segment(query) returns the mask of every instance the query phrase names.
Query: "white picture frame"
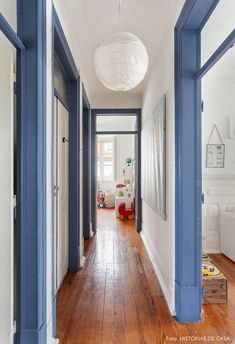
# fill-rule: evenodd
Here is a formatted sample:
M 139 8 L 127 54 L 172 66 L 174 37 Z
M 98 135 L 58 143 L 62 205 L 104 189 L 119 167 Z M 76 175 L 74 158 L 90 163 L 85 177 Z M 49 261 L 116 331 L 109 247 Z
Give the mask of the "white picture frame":
M 225 145 L 223 144 L 207 144 L 206 159 L 206 167 L 209 168 L 224 168 L 225 160 Z
M 142 182 L 141 180 L 142 188 L 142 198 L 163 220 L 167 220 L 166 197 L 166 96 L 164 95 L 152 113 L 142 129 Z

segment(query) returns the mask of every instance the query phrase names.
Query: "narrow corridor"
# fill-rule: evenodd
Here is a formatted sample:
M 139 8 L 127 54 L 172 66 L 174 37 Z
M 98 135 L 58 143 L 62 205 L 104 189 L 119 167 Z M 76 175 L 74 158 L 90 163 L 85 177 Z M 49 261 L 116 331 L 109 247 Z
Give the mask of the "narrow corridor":
M 115 221 L 113 210 L 101 209 L 98 213 L 98 232 L 86 249 L 87 259 L 84 268 L 77 273 L 69 273 L 66 278 L 58 294 L 57 324 L 58 331 L 57 336 L 62 344 L 110 344 L 114 343 L 121 344 L 153 343 L 158 344 L 171 342 L 182 343 L 182 338 L 189 336 L 215 336 L 214 343 L 231 343 L 235 337 L 234 318 L 235 313 L 234 301 L 230 303 L 230 309 L 225 305 L 204 306 L 203 323 L 185 325 L 178 323 L 170 316 L 159 285 L 149 258 L 139 235 L 135 230 L 133 221 L 120 222 L 119 220 Z M 222 336 L 229 337 L 231 341 L 223 340 Z M 234 274 L 230 276 L 234 283 L 235 278 Z M 196 340 L 192 343 L 202 342 Z

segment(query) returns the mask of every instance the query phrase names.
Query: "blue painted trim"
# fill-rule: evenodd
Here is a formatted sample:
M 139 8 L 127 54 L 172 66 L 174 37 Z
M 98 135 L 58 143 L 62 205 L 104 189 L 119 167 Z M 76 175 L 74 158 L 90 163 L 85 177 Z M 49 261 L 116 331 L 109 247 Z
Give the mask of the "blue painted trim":
M 135 218 L 136 224 L 136 228 L 138 232 L 141 232 L 142 228 L 142 209 L 141 188 L 141 138 L 142 122 L 141 109 L 138 113 L 137 120 L 137 126 L 138 130 L 136 138 L 136 148 L 135 152 L 136 158 L 136 166 L 137 164 L 136 174 L 135 178 L 137 182 L 136 183 L 136 211 Z
M 80 212 L 80 168 L 80 77 L 70 49 L 61 25 L 58 16 L 54 7 L 53 8 L 54 36 L 54 47 L 55 53 L 66 73 L 69 83 L 69 95 L 70 121 L 69 127 L 70 137 L 69 170 L 69 177 L 70 181 L 69 188 L 69 239 L 69 271 L 77 271 L 80 266 L 80 261 L 79 244 L 80 240 L 79 236 L 80 230 L 79 222 Z
M 91 213 L 90 208 L 91 210 L 91 200 L 90 196 L 91 188 L 91 160 L 90 156 L 91 152 L 91 141 L 90 143 L 91 135 L 90 126 L 91 116 L 91 112 L 89 100 L 85 88 L 82 84 L 83 118 L 82 120 L 83 124 L 83 236 L 85 240 L 90 239 L 90 233 Z
M 51 272 L 52 278 L 52 288 L 51 292 L 52 298 L 52 334 L 55 339 L 56 335 L 56 331 L 57 333 L 56 326 L 57 320 L 56 316 L 57 312 L 56 313 L 57 307 L 56 291 L 55 278 L 55 268 L 56 270 L 55 257 L 56 248 L 55 239 L 55 216 L 54 209 L 55 205 L 54 186 L 54 162 L 55 158 L 54 154 L 55 146 L 54 147 L 55 139 L 55 132 L 54 134 L 55 120 L 54 112 L 55 110 L 54 98 L 54 94 L 52 91 L 52 133 L 51 154 L 52 158 L 51 163 L 51 172 L 52 170 L 51 179 L 51 189 L 52 211 L 52 233 L 51 237 L 52 243 L 52 256 L 51 254 L 52 266 Z M 54 46 L 54 37 L 53 16 L 52 18 L 52 43 L 51 41 L 52 47 L 52 56 L 51 54 L 52 60 L 52 79 L 51 77 L 52 83 L 52 90 L 54 90 L 54 56 L 53 52 L 55 51 Z
M 59 99 L 59 100 L 67 110 L 69 113 L 71 110 L 69 104 L 67 103 L 57 90 L 58 89 L 54 88 L 54 96 Z
M 97 170 L 96 163 L 96 116 L 96 112 L 95 110 L 91 110 L 91 217 L 92 229 L 93 233 L 96 233 L 97 229 L 97 216 L 96 211 L 97 207 L 96 182 L 96 177 L 97 173 L 96 168 Z
M 202 286 L 201 275 L 201 185 L 202 181 L 201 172 L 201 85 L 200 80 L 195 80 L 195 75 L 200 68 L 200 57 L 201 43 L 200 38 L 201 32 L 201 28 L 206 22 L 218 2 L 217 0 L 187 0 L 183 8 L 175 28 L 175 137 L 176 155 L 175 159 L 176 177 L 176 190 L 175 199 L 176 207 L 175 211 L 176 231 L 175 236 L 176 240 L 175 257 L 176 264 L 175 269 L 176 297 L 176 315 L 178 320 L 182 322 L 195 322 L 200 321 L 201 317 Z
M 96 216 L 96 207 L 97 209 L 96 200 L 96 135 L 123 134 L 133 134 L 137 136 L 136 150 L 137 150 L 136 158 L 137 162 L 136 181 L 137 179 L 136 190 L 136 228 L 139 233 L 142 228 L 142 212 L 141 189 L 141 126 L 141 109 L 92 109 L 91 112 L 91 220 L 92 224 L 93 232 L 96 232 L 96 227 L 97 223 Z M 103 132 L 96 131 L 96 118 L 99 116 L 137 116 L 137 131 L 107 131 Z
M 212 4 L 210 6 L 209 10 L 208 10 L 206 15 L 202 21 L 200 26 L 199 31 L 202 31 L 204 27 L 213 13 L 219 3 L 220 0 L 213 0 Z
M 197 114 L 195 104 L 195 97 L 197 100 L 197 89 L 193 75 L 198 69 L 200 65 L 200 61 L 197 52 L 200 51 L 199 44 L 199 33 L 194 31 L 183 31 L 181 35 L 181 51 L 176 50 L 176 54 L 181 56 L 179 76 L 178 73 L 176 79 L 180 79 L 179 89 L 181 92 L 180 98 L 176 102 L 176 278 L 176 310 L 177 318 L 183 322 L 195 322 L 200 320 L 201 316 L 201 266 L 197 263 L 200 261 L 201 251 L 200 238 L 201 228 L 198 222 L 200 215 L 197 208 L 197 201 L 198 195 L 201 195 L 201 180 L 197 173 L 198 159 L 196 152 L 195 142 L 198 142 L 195 119 L 197 118 Z M 194 308 L 190 300 L 191 296 L 194 301 Z M 184 96 L 183 105 L 181 103 Z
M 68 43 L 62 27 L 57 13 L 54 6 L 53 7 L 53 15 L 54 35 L 55 43 L 54 48 L 57 55 L 59 55 L 59 59 L 63 66 L 66 72 L 66 73 L 70 79 L 79 79 L 79 74 L 72 54 Z M 59 53 L 63 51 L 63 54 Z
M 235 41 L 235 28 L 230 34 L 223 42 L 214 53 L 203 66 L 195 75 L 195 79 L 198 79 L 203 77 L 219 60 L 229 49 L 234 47 Z
M 80 114 L 80 78 L 70 82 L 70 104 L 71 110 L 70 114 L 69 137 L 70 142 L 69 159 L 69 228 L 69 271 L 74 272 L 78 271 L 80 267 L 80 216 L 81 212 L 80 201 Z
M 68 79 L 69 85 L 69 104 L 67 104 L 70 110 L 69 129 L 69 138 L 70 142 L 69 157 L 69 271 L 77 272 L 80 267 L 80 215 L 81 211 L 80 206 L 80 115 L 80 77 L 70 49 L 54 6 L 53 7 L 53 45 L 54 51 L 53 58 L 56 56 L 64 70 Z M 56 331 L 56 296 L 52 290 L 54 302 L 53 311 L 53 324 L 54 334 Z M 54 264 L 54 253 L 53 255 L 53 266 Z M 53 205 L 54 203 L 54 195 L 53 198 Z M 53 83 L 53 89 L 54 87 L 54 81 Z
M 108 116 L 106 115 L 113 116 L 139 116 L 141 113 L 141 109 L 137 108 L 139 109 L 94 109 L 92 110 L 96 112 L 96 116 Z
M 209 18 L 209 17 L 214 10 L 216 5 L 218 4 L 218 0 L 216 0 L 216 4 L 215 5 L 215 0 L 192 0 L 194 1 L 190 1 L 191 9 L 189 17 L 187 19 L 184 24 L 183 29 L 185 31 L 198 31 L 200 32 L 202 26 L 204 26 Z
M 138 134 L 138 130 L 136 131 L 96 131 L 96 134 L 99 135 L 115 135 L 130 134 Z
M 0 14 L 0 29 L 3 33 L 16 49 L 24 50 L 25 48 L 25 47 L 18 35 L 15 32 L 9 24 L 1 13 Z
M 19 266 L 17 280 L 17 342 L 21 344 L 46 344 L 46 329 L 47 325 L 46 316 L 46 201 L 46 1 L 18 0 L 18 34 L 23 43 L 27 42 L 26 47 L 18 57 L 17 62 L 19 75 L 17 75 L 18 87 L 21 96 L 19 106 L 21 110 L 20 115 L 17 119 L 17 136 L 19 152 L 17 159 L 18 163 L 17 206 L 19 213 L 17 217 L 17 259 Z
M 83 102 L 83 107 L 84 105 L 87 109 L 91 109 L 91 108 L 88 96 L 87 95 L 84 85 L 85 84 L 82 84 L 82 88 Z
M 17 228 L 18 236 L 19 240 L 17 240 L 17 274 L 16 281 L 17 289 L 16 287 L 17 299 L 17 312 L 16 316 L 17 322 L 21 320 L 21 312 L 20 312 L 22 303 L 21 294 L 21 253 L 20 248 L 21 250 L 21 226 L 20 228 L 21 220 L 21 208 L 22 210 L 21 202 L 18 202 L 18 196 L 20 197 L 22 188 L 21 181 L 21 141 L 21 130 L 20 132 L 21 125 L 22 115 L 25 111 L 23 97 L 24 99 L 24 93 L 25 81 L 23 77 L 25 70 L 25 47 L 19 37 L 12 28 L 0 12 L 0 29 L 12 45 L 16 48 L 17 52 L 17 60 L 16 76 L 18 88 L 16 86 L 16 81 L 14 84 L 14 91 L 17 96 L 17 155 L 16 159 L 18 168 L 17 169 L 17 174 L 16 179 L 17 183 L 17 207 L 14 208 L 14 219 L 17 220 Z M 16 343 L 17 341 L 18 333 L 19 332 L 14 333 L 13 342 Z M 17 218 L 16 215 L 16 208 L 17 210 Z M 18 326 L 16 330 L 18 331 Z

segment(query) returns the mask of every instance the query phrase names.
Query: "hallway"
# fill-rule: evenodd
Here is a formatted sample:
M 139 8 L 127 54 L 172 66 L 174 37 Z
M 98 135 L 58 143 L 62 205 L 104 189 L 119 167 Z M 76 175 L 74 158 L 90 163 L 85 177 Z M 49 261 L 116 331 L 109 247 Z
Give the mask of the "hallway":
M 226 305 L 204 306 L 203 323 L 185 325 L 178 323 L 170 316 L 150 261 L 141 239 L 134 228 L 134 221 L 122 222 L 114 222 L 114 215 L 113 210 L 103 209 L 98 211 L 98 232 L 86 249 L 87 259 L 84 268 L 77 273 L 68 274 L 58 294 L 58 304 L 57 317 L 58 331 L 57 336 L 62 344 L 86 344 L 95 343 L 110 344 L 114 343 L 123 344 L 152 343 L 159 344 L 171 342 L 170 336 L 174 337 L 173 342 L 178 343 L 183 342 L 177 338 L 184 337 L 194 336 L 219 336 L 213 343 L 231 343 L 235 337 L 234 322 L 234 302 L 229 303 L 229 310 Z M 230 336 L 230 341 L 224 339 L 220 336 Z M 235 277 L 231 274 L 230 278 L 234 284 Z M 192 343 L 202 342 L 196 340 Z M 217 312 L 212 312 L 215 307 Z

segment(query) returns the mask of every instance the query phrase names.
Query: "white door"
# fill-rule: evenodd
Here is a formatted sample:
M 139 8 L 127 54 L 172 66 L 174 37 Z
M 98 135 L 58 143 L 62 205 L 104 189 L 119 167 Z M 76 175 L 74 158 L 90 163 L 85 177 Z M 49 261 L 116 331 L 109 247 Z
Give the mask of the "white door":
M 0 48 L 0 279 L 1 283 L 0 304 L 0 343 L 13 343 L 13 306 L 14 300 L 13 296 L 14 286 L 14 274 L 13 269 L 14 261 L 14 250 L 13 209 L 14 205 L 13 196 L 13 133 L 14 98 L 13 89 L 14 76 L 13 71 L 14 61 L 13 48 L 6 46 Z
M 56 209 L 55 213 L 56 239 L 56 256 L 57 254 L 56 283 L 57 289 L 59 288 L 68 270 L 68 246 L 69 242 L 68 223 L 68 199 L 69 183 L 68 185 L 69 159 L 69 112 L 57 98 L 55 101 L 55 123 L 56 133 L 55 137 L 56 155 L 56 165 L 55 178 L 56 182 L 55 189 L 55 205 Z

